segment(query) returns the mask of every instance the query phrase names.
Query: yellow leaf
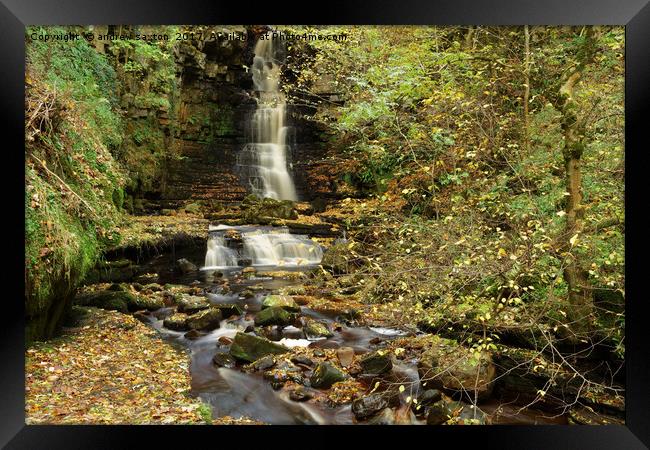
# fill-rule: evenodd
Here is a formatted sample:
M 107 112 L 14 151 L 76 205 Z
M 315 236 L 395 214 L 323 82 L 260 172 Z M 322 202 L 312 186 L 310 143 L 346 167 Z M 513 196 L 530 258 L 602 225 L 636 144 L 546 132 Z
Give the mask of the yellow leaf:
M 574 246 L 578 238 L 578 233 L 574 235 L 569 241 L 572 247 L 573 246 Z

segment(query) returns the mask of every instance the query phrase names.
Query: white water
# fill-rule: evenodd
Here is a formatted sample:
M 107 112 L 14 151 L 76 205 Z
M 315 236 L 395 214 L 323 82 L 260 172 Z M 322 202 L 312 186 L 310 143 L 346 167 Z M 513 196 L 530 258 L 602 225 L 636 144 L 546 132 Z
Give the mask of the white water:
M 298 266 L 316 264 L 320 263 L 323 255 L 322 248 L 306 237 L 289 234 L 287 231 L 274 233 L 252 232 L 243 235 L 244 247 L 244 255 L 252 260 L 252 266 Z
M 204 268 L 214 269 L 232 267 L 236 267 L 238 264 L 236 252 L 225 245 L 224 236 L 213 234 L 208 237 Z
M 251 122 L 252 143 L 246 145 L 243 151 L 243 159 L 242 164 L 250 168 L 249 182 L 254 193 L 260 196 L 283 200 L 297 200 L 296 190 L 292 179 L 288 171 L 287 154 L 289 148 L 286 142 L 287 138 L 287 128 L 284 124 L 285 120 L 285 96 L 279 89 L 280 73 L 280 67 L 275 59 L 274 39 L 267 35 L 267 39 L 260 39 L 256 44 L 252 70 L 254 87 L 259 93 L 258 105 Z

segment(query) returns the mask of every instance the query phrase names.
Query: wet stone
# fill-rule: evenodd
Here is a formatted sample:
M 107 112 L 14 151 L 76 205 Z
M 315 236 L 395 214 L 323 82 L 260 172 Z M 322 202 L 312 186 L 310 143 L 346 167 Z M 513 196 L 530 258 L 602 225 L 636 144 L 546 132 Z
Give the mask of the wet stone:
M 350 366 L 354 359 L 354 349 L 350 347 L 342 347 L 337 350 L 337 356 L 342 367 L 346 368 Z
M 392 368 L 392 361 L 391 354 L 387 352 L 378 351 L 365 355 L 359 359 L 359 363 L 364 374 L 372 374 L 377 375 L 389 372 Z
M 232 368 L 236 366 L 236 360 L 230 355 L 226 353 L 218 353 L 214 355 L 212 360 L 213 364 L 219 367 Z
M 376 414 L 383 409 L 388 407 L 389 403 L 385 395 L 381 393 L 374 393 L 355 400 L 352 403 L 352 411 L 356 418 L 360 420 L 366 419 Z
M 346 380 L 346 374 L 329 363 L 325 362 L 323 363 L 319 363 L 310 378 L 311 386 L 317 388 L 330 388 L 334 383 Z
M 289 398 L 293 401 L 299 402 L 306 401 L 314 397 L 313 395 L 307 391 L 303 386 L 297 386 L 289 391 Z

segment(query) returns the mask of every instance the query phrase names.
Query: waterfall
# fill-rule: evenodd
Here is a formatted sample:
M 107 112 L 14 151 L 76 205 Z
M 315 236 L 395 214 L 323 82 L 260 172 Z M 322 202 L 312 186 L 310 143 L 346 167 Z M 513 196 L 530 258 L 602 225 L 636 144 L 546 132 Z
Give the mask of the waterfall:
M 278 266 L 282 265 L 295 266 L 315 264 L 321 263 L 322 255 L 322 248 L 306 237 L 289 234 L 285 229 L 279 232 L 271 233 L 256 232 L 243 234 L 244 248 L 244 254 L 251 259 L 253 265 L 266 266 Z
M 259 95 L 257 108 L 251 120 L 251 136 L 252 142 L 245 146 L 240 157 L 240 166 L 247 168 L 247 178 L 253 193 L 261 197 L 267 197 L 283 200 L 297 200 L 294 184 L 288 170 L 287 154 L 291 148 L 287 145 L 287 128 L 284 124 L 285 120 L 285 107 L 286 103 L 284 95 L 279 89 L 280 75 L 280 67 L 275 58 L 274 38 L 267 34 L 265 39 L 259 39 L 254 49 L 255 54 L 251 70 L 254 86 Z
M 223 235 L 210 235 L 208 239 L 204 268 L 212 268 L 235 267 L 238 265 L 237 254 L 233 249 L 227 247 L 225 243 Z

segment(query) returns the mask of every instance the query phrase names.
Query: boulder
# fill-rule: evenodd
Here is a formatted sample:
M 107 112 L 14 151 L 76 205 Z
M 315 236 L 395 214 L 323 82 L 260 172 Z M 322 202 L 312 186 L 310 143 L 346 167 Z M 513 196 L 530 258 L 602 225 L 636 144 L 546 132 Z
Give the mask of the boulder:
M 491 355 L 486 352 L 471 352 L 466 348 L 457 344 L 456 341 L 433 336 L 428 344 L 428 346 L 420 356 L 418 367 L 420 377 L 425 388 L 434 388 L 463 393 L 473 399 L 475 393 L 481 399 L 485 399 L 491 394 L 496 371 Z
M 141 310 L 154 311 L 163 307 L 164 307 L 164 301 L 160 298 L 150 296 L 138 295 L 129 296 L 128 307 L 129 311 L 139 311 Z
M 187 331 L 190 329 L 187 325 L 187 315 L 180 313 L 176 313 L 164 319 L 163 323 L 164 327 L 165 327 L 171 330 L 178 331 Z
M 255 324 L 262 326 L 271 325 L 275 325 L 286 326 L 292 324 L 295 318 L 295 315 L 286 311 L 286 310 L 280 307 L 274 306 L 273 307 L 269 307 L 262 310 L 255 316 Z
M 368 419 L 367 424 L 370 425 L 392 425 L 396 424 L 396 415 L 394 410 L 390 408 L 384 408 L 380 413 Z
M 370 375 L 379 375 L 390 371 L 393 367 L 391 354 L 389 352 L 380 350 L 375 352 L 364 355 L 358 360 L 363 374 Z
M 218 353 L 214 355 L 212 360 L 213 364 L 219 367 L 232 368 L 236 366 L 236 360 L 230 355 L 226 353 Z
M 208 308 L 210 309 L 203 310 L 189 316 L 186 320 L 186 326 L 192 330 L 200 330 L 209 331 L 218 328 L 222 319 L 222 315 L 220 310 L 216 308 Z
M 427 408 L 426 412 L 427 416 L 427 425 L 440 425 L 444 423 L 452 417 L 452 411 L 448 405 L 444 400 L 439 400 Z
M 328 338 L 332 337 L 333 333 L 329 329 L 326 324 L 323 323 L 310 318 L 306 318 L 303 322 L 303 331 L 307 339 L 314 339 L 323 337 Z
M 212 304 L 211 307 L 216 308 L 220 310 L 224 319 L 234 316 L 238 316 L 243 315 L 244 311 L 239 305 L 235 304 L 225 304 L 221 303 L 219 304 Z
M 184 295 L 177 299 L 178 311 L 183 313 L 192 314 L 202 310 L 208 309 L 210 305 L 209 301 L 204 297 L 192 296 L 188 295 Z
M 317 388 L 330 388 L 334 383 L 346 380 L 346 374 L 331 364 L 326 362 L 323 362 L 318 364 L 310 379 L 311 386 Z
M 363 420 L 376 414 L 389 406 L 389 402 L 386 396 L 381 393 L 373 393 L 371 394 L 357 399 L 352 402 L 352 412 L 358 420 Z
M 354 349 L 351 347 L 340 347 L 337 351 L 337 356 L 342 367 L 349 367 L 352 363 L 354 359 Z
M 289 391 L 289 398 L 293 401 L 299 402 L 306 401 L 314 397 L 310 392 L 308 392 L 303 386 L 297 386 Z
M 262 303 L 262 308 L 278 307 L 286 310 L 290 312 L 300 312 L 300 308 L 292 297 L 285 295 L 268 295 Z
M 186 274 L 195 272 L 198 270 L 197 266 L 188 260 L 184 258 L 180 259 L 176 262 L 176 267 L 182 274 Z
M 230 348 L 230 354 L 237 359 L 248 362 L 252 362 L 264 356 L 271 354 L 283 354 L 289 352 L 289 349 L 285 346 L 274 343 L 266 339 L 244 333 L 238 332 Z

